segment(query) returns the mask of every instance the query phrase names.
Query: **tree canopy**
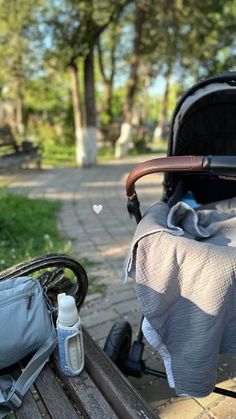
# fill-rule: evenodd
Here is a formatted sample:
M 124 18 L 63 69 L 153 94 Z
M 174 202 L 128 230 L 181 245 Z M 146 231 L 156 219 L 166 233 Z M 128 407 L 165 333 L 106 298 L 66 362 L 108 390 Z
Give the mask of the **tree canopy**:
M 143 141 L 147 129 L 154 130 L 157 121 L 164 126 L 170 115 L 170 104 L 176 96 L 193 82 L 205 77 L 234 69 L 236 61 L 236 4 L 230 0 L 160 0 L 156 2 L 149 0 L 80 0 L 8 0 L 0 0 L 0 107 L 1 125 L 8 119 L 18 137 L 31 136 L 44 143 L 51 141 L 55 143 L 75 144 L 78 163 L 85 166 L 96 163 L 96 137 L 104 144 L 120 144 L 124 148 L 117 155 L 127 152 L 132 138 L 136 135 Z M 139 131 L 134 134 L 127 127 L 139 125 Z M 5 107 L 12 109 L 10 119 Z

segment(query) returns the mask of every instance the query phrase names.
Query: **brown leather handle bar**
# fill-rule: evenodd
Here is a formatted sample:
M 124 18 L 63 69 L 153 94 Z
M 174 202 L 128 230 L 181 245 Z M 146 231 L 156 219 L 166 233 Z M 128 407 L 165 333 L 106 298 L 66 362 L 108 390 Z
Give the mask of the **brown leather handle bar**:
M 149 160 L 143 163 L 138 164 L 130 173 L 127 179 L 126 184 L 126 192 L 130 201 L 134 198 L 136 194 L 135 189 L 135 184 L 137 180 L 146 175 L 155 173 L 160 172 L 169 172 L 188 171 L 192 172 L 196 171 L 198 172 L 203 170 L 203 162 L 204 156 L 173 156 L 169 157 L 166 157 Z

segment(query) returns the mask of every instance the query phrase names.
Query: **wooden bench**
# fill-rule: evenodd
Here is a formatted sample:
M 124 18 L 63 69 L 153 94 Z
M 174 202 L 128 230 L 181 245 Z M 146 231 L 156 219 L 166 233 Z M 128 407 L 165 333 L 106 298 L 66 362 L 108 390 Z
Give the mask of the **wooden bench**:
M 58 354 L 55 350 L 51 363 L 47 364 L 40 375 L 35 382 L 34 389 L 26 394 L 22 405 L 15 413 L 15 417 L 21 419 L 40 419 L 44 418 L 61 419 L 87 418 L 98 419 L 113 419 L 117 418 L 128 419 L 153 419 L 158 417 L 154 413 L 150 407 L 95 342 L 84 329 L 85 363 L 85 369 L 79 376 L 71 378 L 63 376 L 60 371 Z
M 8 124 L 6 125 L 0 128 L 0 169 L 4 169 L 11 168 L 15 167 L 22 168 L 28 167 L 31 162 L 35 163 L 37 168 L 40 169 L 41 167 L 41 155 L 39 146 L 34 146 L 30 141 L 26 140 L 22 141 L 20 145 L 18 145 Z

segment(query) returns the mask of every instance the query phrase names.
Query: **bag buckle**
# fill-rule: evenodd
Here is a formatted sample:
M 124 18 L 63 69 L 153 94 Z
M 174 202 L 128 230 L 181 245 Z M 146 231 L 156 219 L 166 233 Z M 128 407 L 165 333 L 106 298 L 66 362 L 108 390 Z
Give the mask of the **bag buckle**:
M 21 394 L 15 389 L 13 393 L 8 400 L 7 400 L 5 404 L 12 410 L 14 410 L 20 407 L 23 401 L 23 398 Z

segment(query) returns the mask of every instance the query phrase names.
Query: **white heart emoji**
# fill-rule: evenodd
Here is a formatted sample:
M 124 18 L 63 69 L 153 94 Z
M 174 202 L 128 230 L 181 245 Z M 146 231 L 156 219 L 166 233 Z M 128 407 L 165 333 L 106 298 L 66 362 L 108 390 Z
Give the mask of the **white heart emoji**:
M 103 207 L 101 204 L 99 205 L 94 204 L 93 207 L 94 212 L 97 214 L 98 214 L 102 211 Z

